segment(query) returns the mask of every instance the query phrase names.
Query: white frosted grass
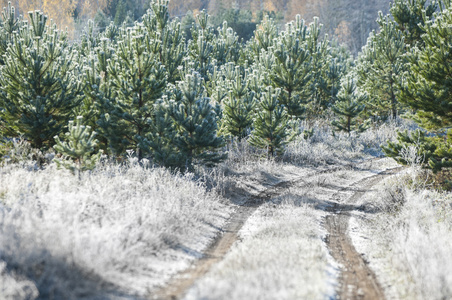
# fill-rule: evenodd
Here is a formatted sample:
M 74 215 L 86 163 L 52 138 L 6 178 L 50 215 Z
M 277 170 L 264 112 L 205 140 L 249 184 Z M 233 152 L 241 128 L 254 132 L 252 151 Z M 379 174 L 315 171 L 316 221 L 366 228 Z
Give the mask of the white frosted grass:
M 291 195 L 285 195 L 276 200 L 282 204 L 266 203 L 260 207 L 246 223 L 240 232 L 239 239 L 221 262 L 215 265 L 188 293 L 184 299 L 248 299 L 328 299 L 334 295 L 334 273 L 329 262 L 328 254 L 322 240 L 323 233 L 319 227 L 319 218 L 324 212 L 316 209 L 300 200 L 299 196 Z
M 321 122 L 317 122 L 312 125 L 307 125 L 304 121 L 301 125 L 301 129 L 313 129 L 313 136 L 306 139 L 301 135 L 294 141 L 288 145 L 284 156 L 284 160 L 292 163 L 317 165 L 326 164 L 342 163 L 343 161 L 359 159 L 369 155 L 378 157 L 383 156 L 381 145 L 385 144 L 389 141 L 393 141 L 397 136 L 397 131 L 412 128 L 412 122 L 401 120 L 394 122 L 387 122 L 375 127 L 370 128 L 361 134 L 353 133 L 349 136 L 346 132 L 334 132 L 331 126 L 327 123 Z
M 396 179 L 392 178 L 377 188 L 378 193 L 372 193 L 366 200 L 385 210 L 376 215 L 372 222 L 354 219 L 353 226 L 355 233 L 352 237 L 359 251 L 365 253 L 372 266 L 376 271 L 386 290 L 388 297 L 392 299 L 452 299 L 452 231 L 452 194 L 423 190 L 412 190 L 403 185 L 406 179 Z M 411 178 L 412 174 L 407 175 Z
M 62 299 L 103 297 L 107 294 L 111 297 L 145 296 L 155 286 L 161 284 L 173 274 L 188 266 L 190 260 L 197 258 L 221 225 L 225 222 L 230 210 L 213 192 L 207 192 L 203 185 L 189 177 L 176 176 L 163 169 L 146 169 L 136 165 L 125 167 L 107 165 L 92 174 L 85 173 L 80 181 L 65 170 L 58 170 L 51 166 L 42 171 L 32 171 L 8 166 L 0 169 L 0 258 L 7 264 L 0 273 L 0 287 L 11 281 L 11 270 L 26 279 L 35 282 L 40 294 L 40 298 L 53 297 Z M 15 288 L 20 292 L 24 281 L 18 280 Z
M 9 274 L 6 269 L 6 263 L 1 261 L 0 262 L 0 295 L 2 299 L 36 299 L 39 293 L 34 283 L 29 280 L 25 279 L 18 278 L 13 274 Z

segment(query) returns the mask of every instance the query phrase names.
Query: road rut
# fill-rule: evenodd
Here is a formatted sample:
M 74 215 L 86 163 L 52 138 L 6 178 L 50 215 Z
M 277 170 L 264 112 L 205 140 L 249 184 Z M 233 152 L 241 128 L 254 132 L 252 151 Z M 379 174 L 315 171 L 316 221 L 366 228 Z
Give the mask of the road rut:
M 373 300 L 380 299 L 385 299 L 384 292 L 375 275 L 361 255 L 356 250 L 348 234 L 348 227 L 350 216 L 350 211 L 357 209 L 353 204 L 376 184 L 386 177 L 392 175 L 401 169 L 399 168 L 394 168 L 376 175 L 365 178 L 353 185 L 357 191 L 344 203 L 341 201 L 336 202 L 333 206 L 327 209 L 332 213 L 326 217 L 325 224 L 328 234 L 326 242 L 331 255 L 341 266 L 337 293 L 336 299 L 348 299 L 352 300 L 365 299 Z
M 330 213 L 325 217 L 325 227 L 328 232 L 326 243 L 333 258 L 342 266 L 341 270 L 336 298 L 341 299 L 384 299 L 384 294 L 374 274 L 362 257 L 355 249 L 348 235 L 348 223 L 351 211 L 361 208 L 355 206 L 356 200 L 363 196 L 373 186 L 385 177 L 396 173 L 400 168 L 396 168 L 366 177 L 337 190 L 331 197 L 330 205 L 323 209 Z M 150 299 L 182 299 L 189 289 L 210 270 L 212 266 L 221 261 L 237 239 L 240 230 L 248 219 L 262 203 L 282 194 L 292 187 L 299 189 L 315 189 L 319 183 L 315 183 L 319 174 L 331 173 L 344 170 L 344 166 L 306 173 L 295 179 L 278 183 L 261 192 L 256 196 L 249 196 L 244 205 L 239 206 L 222 232 L 206 250 L 202 258 L 196 261 L 190 268 L 176 276 L 160 289 L 153 293 Z M 341 191 L 355 190 L 353 195 L 344 200 L 338 200 Z M 346 166 L 345 170 L 353 170 L 357 166 Z

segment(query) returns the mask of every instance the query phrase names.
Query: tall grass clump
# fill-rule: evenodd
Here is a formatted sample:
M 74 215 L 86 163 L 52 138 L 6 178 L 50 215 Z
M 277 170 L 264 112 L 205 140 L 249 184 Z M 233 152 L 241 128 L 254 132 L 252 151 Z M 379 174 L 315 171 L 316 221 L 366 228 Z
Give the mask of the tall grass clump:
M 35 171 L 11 165 L 0 167 L 0 290 L 3 295 L 21 295 L 26 288 L 32 300 L 37 296 L 41 299 L 74 299 L 137 298 L 147 295 L 152 288 L 164 282 L 171 275 L 187 266 L 188 262 L 198 256 L 228 216 L 229 210 L 215 192 L 207 192 L 205 186 L 190 175 L 175 175 L 162 168 L 146 168 L 131 162 L 124 165 L 105 163 L 90 173 L 83 173 L 79 180 L 67 170 L 59 169 L 53 164 L 44 169 Z
M 390 278 L 394 286 L 390 286 L 388 293 L 398 299 L 448 299 L 452 297 L 452 262 L 447 258 L 452 256 L 452 242 L 451 238 L 452 224 L 452 197 L 450 193 L 430 191 L 426 190 L 417 192 L 413 190 L 399 190 L 392 194 L 398 193 L 405 200 L 398 205 L 393 206 L 391 212 L 379 217 L 374 223 L 373 233 L 376 238 L 384 247 L 380 248 L 384 257 L 382 269 L 387 273 L 383 277 Z
M 393 121 L 389 121 L 372 127 L 361 133 L 352 132 L 351 134 L 340 132 L 335 132 L 329 123 L 320 120 L 310 123 L 303 121 L 300 125 L 300 131 L 312 134 L 301 134 L 295 141 L 288 145 L 283 160 L 298 164 L 311 164 L 316 165 L 340 163 L 346 161 L 359 159 L 367 156 L 380 157 L 384 155 L 380 147 L 388 141 L 396 140 L 396 131 L 402 128 L 410 128 L 414 125 L 410 122 L 398 119 Z
M 380 212 L 370 223 L 366 235 L 373 237 L 372 242 L 367 248 L 371 264 L 379 270 L 379 276 L 385 283 L 388 297 L 392 299 L 450 299 L 452 295 L 452 261 L 447 258 L 452 257 L 452 194 L 448 192 L 429 189 L 428 171 L 421 168 L 422 158 L 417 155 L 418 150 L 412 147 L 404 149 L 403 154 L 407 161 L 409 166 L 402 174 L 388 179 L 380 186 L 375 188 L 371 205 L 377 208 L 375 212 Z

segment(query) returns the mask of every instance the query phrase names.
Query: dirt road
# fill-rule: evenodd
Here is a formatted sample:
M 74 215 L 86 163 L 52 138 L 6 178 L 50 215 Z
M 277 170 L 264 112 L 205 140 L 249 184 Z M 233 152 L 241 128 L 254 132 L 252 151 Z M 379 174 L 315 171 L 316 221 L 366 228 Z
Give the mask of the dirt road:
M 383 291 L 375 275 L 361 256 L 354 247 L 348 234 L 348 227 L 350 215 L 350 211 L 360 208 L 354 206 L 357 200 L 361 197 L 375 185 L 385 177 L 393 174 L 400 170 L 400 168 L 395 168 L 364 179 L 349 187 L 357 189 L 350 198 L 342 200 L 335 194 L 336 201 L 332 207 L 327 209 L 332 213 L 326 217 L 325 226 L 328 232 L 327 245 L 332 256 L 341 266 L 339 282 L 339 288 L 337 291 L 337 299 L 367 299 L 372 300 L 381 299 L 385 299 Z
M 361 208 L 355 206 L 356 200 L 361 197 L 377 183 L 385 177 L 395 173 L 399 169 L 385 170 L 378 170 L 371 162 L 367 164 L 342 166 L 301 174 L 296 178 L 278 183 L 261 192 L 256 196 L 249 197 L 243 206 L 239 206 L 222 233 L 205 252 L 203 257 L 199 260 L 189 269 L 173 278 L 166 286 L 154 293 L 152 299 L 182 299 L 191 286 L 201 278 L 217 263 L 223 259 L 226 254 L 237 240 L 240 229 L 261 204 L 286 192 L 290 189 L 318 191 L 320 193 L 328 193 L 329 200 L 318 206 L 327 212 L 324 225 L 328 233 L 326 240 L 327 249 L 340 266 L 340 272 L 336 299 L 384 299 L 384 294 L 373 272 L 355 249 L 348 235 L 348 223 L 351 211 Z M 360 176 L 351 176 L 339 184 L 325 183 L 326 174 L 334 183 L 335 173 L 339 172 L 350 174 L 360 173 Z
M 203 257 L 199 260 L 189 269 L 173 278 L 167 285 L 156 292 L 152 298 L 166 300 L 181 299 L 186 292 L 194 283 L 197 280 L 206 274 L 210 267 L 222 259 L 237 239 L 238 233 L 247 220 L 259 206 L 259 205 L 276 196 L 291 186 L 298 184 L 301 179 L 280 182 L 268 188 L 261 192 L 256 196 L 249 196 L 233 215 L 220 236 L 211 244 L 205 252 Z

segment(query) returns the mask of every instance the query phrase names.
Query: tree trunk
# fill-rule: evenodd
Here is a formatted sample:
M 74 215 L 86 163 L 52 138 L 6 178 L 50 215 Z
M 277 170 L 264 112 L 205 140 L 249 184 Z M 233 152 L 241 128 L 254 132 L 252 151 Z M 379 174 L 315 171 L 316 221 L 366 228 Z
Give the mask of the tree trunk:
M 393 75 L 391 72 L 390 81 L 390 86 L 391 102 L 391 106 L 392 116 L 394 120 L 397 118 L 397 101 L 395 95 L 394 88 L 394 84 Z

